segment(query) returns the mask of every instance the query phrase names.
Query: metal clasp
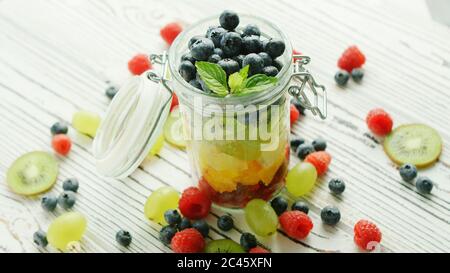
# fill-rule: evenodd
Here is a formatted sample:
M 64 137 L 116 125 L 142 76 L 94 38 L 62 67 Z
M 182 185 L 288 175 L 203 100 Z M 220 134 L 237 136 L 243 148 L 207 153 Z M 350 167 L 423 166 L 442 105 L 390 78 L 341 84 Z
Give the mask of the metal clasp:
M 293 73 L 291 76 L 291 81 L 296 82 L 300 82 L 300 84 L 296 83 L 289 86 L 288 90 L 289 94 L 293 96 L 304 108 L 309 110 L 315 115 L 319 115 L 320 119 L 325 119 L 327 116 L 327 97 L 326 90 L 325 86 L 317 84 L 314 78 L 308 70 L 303 67 L 303 66 L 308 64 L 312 59 L 308 56 L 294 54 L 293 59 L 295 60 L 293 69 Z M 306 86 L 308 86 L 314 96 L 313 105 L 305 92 Z M 322 106 L 320 110 L 319 106 L 319 95 L 316 89 L 321 89 L 323 94 L 322 97 Z
M 169 80 L 167 78 L 168 60 L 168 56 L 167 52 L 163 52 L 162 54 L 150 54 L 149 57 L 151 63 L 158 64 L 162 65 L 161 74 L 161 76 L 159 75 L 155 72 L 151 70 L 146 72 L 147 74 L 147 78 L 152 81 L 157 83 L 161 83 L 165 88 L 166 90 L 170 92 L 170 93 L 172 97 L 173 92 L 169 86 L 167 84 Z

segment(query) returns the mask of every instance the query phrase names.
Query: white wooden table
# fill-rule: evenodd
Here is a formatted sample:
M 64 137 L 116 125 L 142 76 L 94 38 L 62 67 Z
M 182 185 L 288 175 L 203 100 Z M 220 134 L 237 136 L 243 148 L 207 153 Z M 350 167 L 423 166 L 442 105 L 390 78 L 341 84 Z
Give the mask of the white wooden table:
M 366 113 L 374 107 L 384 107 L 394 118 L 395 124 L 422 122 L 438 129 L 446 145 L 450 144 L 450 28 L 431 21 L 424 2 L 420 0 L 324 1 L 205 1 L 122 1 L 0 0 L 0 252 L 44 252 L 53 250 L 36 248 L 32 241 L 32 233 L 39 228 L 46 230 L 50 221 L 63 211 L 48 214 L 41 209 L 39 198 L 24 198 L 9 191 L 5 182 L 6 169 L 19 155 L 32 150 L 51 150 L 49 128 L 58 119 L 70 122 L 73 112 L 81 108 L 103 114 L 110 101 L 103 94 L 109 80 L 120 85 L 128 76 L 126 61 L 137 52 L 159 53 L 167 47 L 159 36 L 159 28 L 169 21 L 181 21 L 186 25 L 206 16 L 219 13 L 226 8 L 242 13 L 256 14 L 271 20 L 287 32 L 295 48 L 312 57 L 311 69 L 329 89 L 329 118 L 323 122 L 310 114 L 294 126 L 293 132 L 310 140 L 318 136 L 326 137 L 333 161 L 329 171 L 318 183 L 314 191 L 307 197 L 315 227 L 312 234 L 302 242 L 293 241 L 280 232 L 260 241 L 275 252 L 300 252 L 357 251 L 352 240 L 354 223 L 361 218 L 370 219 L 378 224 L 383 233 L 382 250 L 388 252 L 450 252 L 450 151 L 445 147 L 440 161 L 431 168 L 419 173 L 431 177 L 437 185 L 430 196 L 419 195 L 412 186 L 402 182 L 394 165 L 387 159 L 380 145 L 366 136 L 367 130 L 364 120 Z M 186 153 L 166 145 L 159 156 L 148 160 L 130 177 L 122 180 L 104 179 L 95 172 L 90 140 L 70 129 L 70 134 L 75 143 L 68 158 L 60 158 L 60 173 L 57 184 L 50 192 L 55 195 L 61 192 L 61 181 L 68 177 L 77 177 L 81 184 L 75 209 L 85 214 L 90 222 L 82 243 L 83 250 L 89 252 L 170 252 L 158 239 L 159 226 L 145 219 L 142 206 L 151 191 L 163 185 L 170 185 L 181 191 L 191 184 Z M 336 87 L 333 80 L 337 57 L 350 44 L 357 44 L 367 56 L 365 81 L 359 85 L 352 82 L 344 89 Z M 211 238 L 230 237 L 238 242 L 241 232 L 248 229 L 237 212 L 237 228 L 224 234 L 216 229 L 216 218 L 223 213 L 216 208 L 207 219 L 212 227 Z M 322 226 L 319 215 L 320 208 L 332 203 L 340 208 L 343 220 L 335 227 Z M 348 186 L 342 197 L 335 197 L 328 192 L 327 181 L 334 177 L 343 177 Z M 118 246 L 113 238 L 120 228 L 129 230 L 135 238 L 128 250 Z M 299 161 L 292 156 L 291 166 Z

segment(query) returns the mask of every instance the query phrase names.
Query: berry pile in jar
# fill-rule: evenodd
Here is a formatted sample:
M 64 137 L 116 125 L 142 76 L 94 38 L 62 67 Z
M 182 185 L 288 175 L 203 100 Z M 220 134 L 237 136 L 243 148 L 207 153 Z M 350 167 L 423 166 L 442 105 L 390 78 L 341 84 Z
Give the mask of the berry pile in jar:
M 179 72 L 183 79 L 191 85 L 207 93 L 214 93 L 220 96 L 225 96 L 229 94 L 233 94 L 260 91 L 276 84 L 276 77 L 284 65 L 277 59 L 285 52 L 285 43 L 280 40 L 263 36 L 258 26 L 252 23 L 239 28 L 240 18 L 235 12 L 226 10 L 219 17 L 220 26 L 212 26 L 207 29 L 205 34 L 192 37 L 189 42 L 188 47 L 189 51 L 180 58 Z

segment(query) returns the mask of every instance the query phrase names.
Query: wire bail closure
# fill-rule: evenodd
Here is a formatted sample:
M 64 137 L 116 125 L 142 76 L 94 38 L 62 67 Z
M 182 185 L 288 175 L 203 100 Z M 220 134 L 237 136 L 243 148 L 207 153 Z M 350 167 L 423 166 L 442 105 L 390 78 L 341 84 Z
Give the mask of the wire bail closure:
M 322 119 L 326 119 L 327 115 L 327 95 L 325 86 L 319 85 L 309 71 L 302 66 L 309 64 L 312 59 L 308 56 L 298 54 L 294 54 L 293 57 L 294 62 L 293 73 L 291 76 L 291 80 L 294 82 L 298 82 L 301 84 L 292 84 L 288 89 L 289 94 L 293 96 L 298 102 L 301 105 L 306 109 L 310 110 L 314 115 L 318 115 Z M 312 104 L 305 91 L 306 86 L 308 86 L 314 96 L 313 104 Z M 322 97 L 322 106 L 320 110 L 319 106 L 319 94 L 317 89 L 321 89 L 323 94 Z

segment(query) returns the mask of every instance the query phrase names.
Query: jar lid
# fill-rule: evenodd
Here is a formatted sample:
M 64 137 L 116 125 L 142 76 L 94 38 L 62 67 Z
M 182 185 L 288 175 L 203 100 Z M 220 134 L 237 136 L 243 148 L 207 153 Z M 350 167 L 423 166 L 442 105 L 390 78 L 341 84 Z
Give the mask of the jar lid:
M 165 89 L 161 84 L 150 79 L 151 71 L 147 71 L 140 76 L 135 76 L 130 79 L 124 84 L 111 102 L 104 118 L 101 123 L 93 142 L 93 154 L 96 160 L 96 167 L 99 173 L 108 177 L 123 178 L 131 174 L 140 164 L 148 154 L 151 148 L 162 133 L 162 128 L 169 112 L 172 94 Z

